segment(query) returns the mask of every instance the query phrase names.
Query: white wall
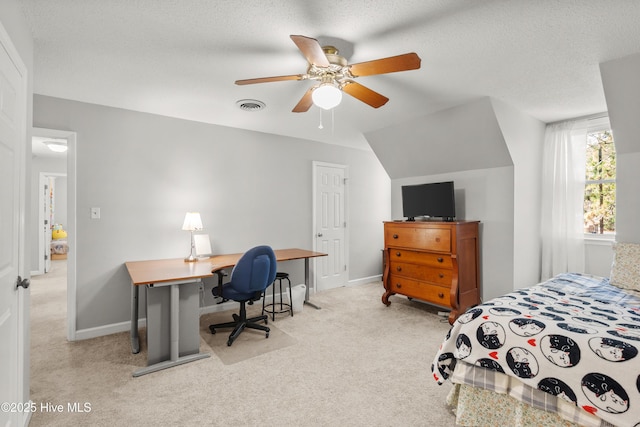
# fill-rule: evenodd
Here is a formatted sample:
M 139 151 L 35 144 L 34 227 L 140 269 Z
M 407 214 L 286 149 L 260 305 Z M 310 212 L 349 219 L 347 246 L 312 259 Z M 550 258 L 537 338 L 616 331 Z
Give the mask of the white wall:
M 595 239 L 585 239 L 585 273 L 605 277 L 609 277 L 610 275 L 613 258 L 612 242 L 610 241 Z
M 637 187 L 640 179 L 640 53 L 611 61 L 600 64 L 600 68 L 610 121 L 615 142 L 617 159 L 616 170 L 616 237 L 617 241 L 640 243 L 640 192 Z
M 513 289 L 528 287 L 538 282 L 540 278 L 541 246 L 540 232 L 541 216 L 540 202 L 541 198 L 541 188 L 542 152 L 545 129 L 545 124 L 498 100 L 492 98 L 491 102 L 494 110 L 514 167 L 513 185 L 514 189 L 514 244 Z
M 367 140 L 382 163 L 391 179 L 430 175 L 459 171 L 494 168 L 512 165 L 512 160 L 509 153 L 490 98 L 485 97 L 478 100 L 377 130 L 366 133 Z
M 390 185 L 389 178 L 373 153 L 303 140 L 176 119 L 37 95 L 34 99 L 34 127 L 77 131 L 76 153 L 77 177 L 77 248 L 71 248 L 77 258 L 77 330 L 85 330 L 120 323 L 125 326 L 130 317 L 130 282 L 123 263 L 130 260 L 184 257 L 189 251 L 189 234 L 180 229 L 186 211 L 199 211 L 216 253 L 241 252 L 256 244 L 268 244 L 276 248 L 296 247 L 312 249 L 312 166 L 313 160 L 348 165 L 350 177 L 348 184 L 349 204 L 350 280 L 379 275 L 381 271 L 380 250 L 383 246 L 382 221 L 388 218 L 390 210 Z M 304 281 L 303 263 L 291 262 L 281 267 L 291 273 L 295 283 Z M 89 214 L 91 207 L 101 207 L 101 220 L 91 220 Z
M 640 243 L 640 191 L 637 184 L 640 183 L 640 152 L 621 154 L 617 154 L 616 165 L 616 241 Z M 640 141 L 637 134 L 635 142 L 640 145 Z M 640 110 L 639 108 L 637 117 L 640 117 Z M 618 138 L 616 137 L 614 128 L 614 138 Z

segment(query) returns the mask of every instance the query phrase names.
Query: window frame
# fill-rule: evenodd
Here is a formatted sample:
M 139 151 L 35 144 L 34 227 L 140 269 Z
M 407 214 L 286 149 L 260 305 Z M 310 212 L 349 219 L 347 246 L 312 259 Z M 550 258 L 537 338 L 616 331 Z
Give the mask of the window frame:
M 605 131 L 611 131 L 612 135 L 613 135 L 613 131 L 611 127 L 609 117 L 605 116 L 592 119 L 590 119 L 587 128 L 586 134 Z M 603 241 L 615 241 L 616 237 L 616 231 L 610 234 L 602 234 L 584 233 L 584 240 Z M 587 186 L 588 185 L 592 184 L 609 183 L 617 184 L 617 168 L 616 169 L 616 179 L 586 180 L 585 178 L 585 191 Z M 615 149 L 615 136 L 613 136 L 613 142 Z M 616 205 L 616 221 L 617 219 L 617 203 Z M 616 197 L 617 195 L 617 185 L 616 186 Z M 616 151 L 616 159 L 617 157 L 617 149 Z M 583 195 L 584 197 L 584 190 Z

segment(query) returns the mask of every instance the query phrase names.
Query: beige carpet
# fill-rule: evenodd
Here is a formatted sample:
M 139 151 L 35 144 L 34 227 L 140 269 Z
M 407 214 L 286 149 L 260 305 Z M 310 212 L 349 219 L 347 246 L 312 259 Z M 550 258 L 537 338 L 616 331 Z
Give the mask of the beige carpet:
M 55 262 L 52 274 L 32 278 L 31 295 L 31 398 L 39 408 L 32 418 L 30 426 L 117 426 L 121 425 L 156 426 L 190 425 L 225 426 L 454 426 L 456 421 L 444 402 L 451 385 L 438 386 L 431 378 L 430 362 L 449 327 L 429 306 L 400 297 L 392 297 L 389 308 L 381 304 L 382 287 L 380 282 L 322 292 L 311 299 L 323 308 L 316 310 L 307 306 L 293 317 L 281 316 L 269 323 L 293 341 L 289 344 L 261 351 L 253 349 L 271 340 L 257 333 L 231 347 L 246 350 L 248 358 L 228 364 L 210 341 L 210 335 L 201 332 L 201 351 L 212 353 L 212 357 L 137 378 L 132 378 L 132 372 L 146 363 L 144 354 L 131 355 L 127 332 L 94 339 L 70 343 L 65 340 L 66 327 L 64 274 L 65 262 Z M 65 406 L 62 412 L 48 412 L 39 410 L 48 403 Z M 68 411 L 69 404 L 84 408 L 84 412 Z M 221 331 L 223 339 L 229 334 Z
M 201 316 L 200 321 L 200 335 L 206 344 L 225 365 L 234 364 L 273 351 L 281 349 L 296 343 L 295 339 L 279 329 L 277 325 L 279 318 L 284 317 L 284 314 L 276 315 L 276 319 L 273 323 L 271 316 L 267 325 L 270 329 L 269 337 L 265 338 L 265 332 L 250 329 L 246 329 L 234 342 L 232 346 L 227 345 L 228 337 L 231 332 L 232 328 L 217 329 L 216 334 L 210 334 L 209 325 L 217 323 L 232 321 L 232 312 L 228 312 L 214 313 Z M 261 314 L 261 304 L 254 304 L 246 309 L 249 318 Z

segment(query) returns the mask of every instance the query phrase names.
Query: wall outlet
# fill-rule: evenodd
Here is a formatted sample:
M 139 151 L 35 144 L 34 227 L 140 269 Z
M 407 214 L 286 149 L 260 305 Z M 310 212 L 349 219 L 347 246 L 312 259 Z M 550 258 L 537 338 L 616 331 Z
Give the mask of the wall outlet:
M 100 219 L 100 215 L 101 215 L 99 207 L 92 207 L 90 212 L 92 213 L 90 215 L 91 219 Z

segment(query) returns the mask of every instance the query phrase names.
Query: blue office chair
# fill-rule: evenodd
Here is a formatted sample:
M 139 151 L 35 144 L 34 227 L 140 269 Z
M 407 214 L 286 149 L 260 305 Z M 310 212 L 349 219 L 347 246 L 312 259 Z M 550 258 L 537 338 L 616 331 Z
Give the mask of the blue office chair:
M 267 339 L 269 335 L 270 328 L 255 322 L 263 320 L 268 324 L 268 315 L 263 315 L 247 319 L 246 312 L 246 304 L 259 300 L 266 288 L 274 282 L 277 265 L 275 254 L 270 246 L 257 246 L 244 253 L 231 272 L 230 282 L 212 289 L 213 296 L 236 301 L 240 303 L 240 314 L 233 314 L 234 321 L 208 326 L 212 334 L 216 334 L 216 328 L 234 327 L 226 345 L 231 346 L 233 342 L 245 328 L 250 328 L 265 331 Z

